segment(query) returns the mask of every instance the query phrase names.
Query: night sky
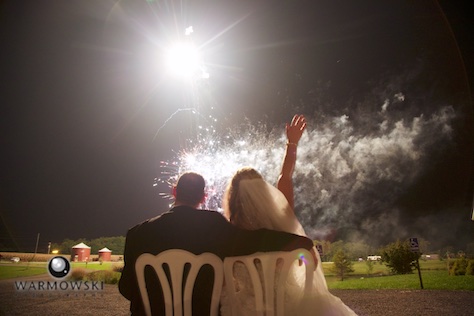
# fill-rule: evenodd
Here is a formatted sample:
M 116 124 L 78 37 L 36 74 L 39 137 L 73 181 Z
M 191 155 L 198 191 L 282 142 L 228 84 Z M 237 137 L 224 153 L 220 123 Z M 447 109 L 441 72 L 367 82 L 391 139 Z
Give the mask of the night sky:
M 200 164 L 216 171 L 234 158 L 236 167 L 218 175 L 226 180 L 241 164 L 257 167 L 270 182 L 274 182 L 284 151 L 283 125 L 297 112 L 307 115 L 309 126 L 301 141 L 295 178 L 297 212 L 308 234 L 314 238 L 371 241 L 374 245 L 411 237 L 426 238 L 435 248 L 450 245 L 460 249 L 474 240 L 472 215 L 474 146 L 473 111 L 469 85 L 473 83 L 472 36 L 467 30 L 471 23 L 465 6 L 433 1 L 203 1 L 4 1 L 0 7 L 0 125 L 1 167 L 0 185 L 1 245 L 31 252 L 40 233 L 40 250 L 45 251 L 48 241 L 125 235 L 127 228 L 167 210 L 169 202 L 159 195 L 169 191 L 163 183 L 154 187 L 155 178 L 165 179 L 178 170 L 162 166 L 177 160 L 183 152 L 194 152 Z M 193 25 L 192 41 L 199 46 L 210 78 L 185 83 L 168 75 L 159 61 L 170 42 L 185 38 L 184 29 Z

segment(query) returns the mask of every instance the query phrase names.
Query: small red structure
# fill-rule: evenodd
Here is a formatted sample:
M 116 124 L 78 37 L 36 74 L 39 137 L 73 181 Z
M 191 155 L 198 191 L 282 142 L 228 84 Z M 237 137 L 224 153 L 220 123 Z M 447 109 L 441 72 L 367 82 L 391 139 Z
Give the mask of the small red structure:
M 111 261 L 111 255 L 112 251 L 105 247 L 105 248 L 102 249 L 98 251 L 98 255 L 99 261 Z
M 91 247 L 88 246 L 83 243 L 80 243 L 72 247 L 71 257 L 70 261 L 79 262 L 85 262 L 89 261 L 90 257 Z

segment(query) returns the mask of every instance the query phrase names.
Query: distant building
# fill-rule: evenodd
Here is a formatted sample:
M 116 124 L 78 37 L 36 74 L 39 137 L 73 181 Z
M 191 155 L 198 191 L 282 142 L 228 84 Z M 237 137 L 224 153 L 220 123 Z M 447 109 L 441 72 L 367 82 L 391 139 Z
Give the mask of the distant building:
M 83 243 L 80 243 L 72 247 L 71 256 L 71 257 L 70 261 L 79 262 L 86 262 L 90 260 L 90 256 L 91 248 Z
M 440 259 L 439 254 L 423 254 L 422 256 L 421 254 L 421 259 L 424 260 L 438 260 Z
M 105 247 L 105 248 L 102 249 L 98 251 L 98 255 L 99 261 L 111 261 L 111 257 L 112 251 Z

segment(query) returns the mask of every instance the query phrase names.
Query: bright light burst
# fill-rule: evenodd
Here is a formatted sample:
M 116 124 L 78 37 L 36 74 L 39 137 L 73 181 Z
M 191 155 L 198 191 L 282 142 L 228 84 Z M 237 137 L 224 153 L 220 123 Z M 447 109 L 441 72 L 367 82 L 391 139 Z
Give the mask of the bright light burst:
M 189 77 L 195 73 L 199 70 L 199 55 L 197 50 L 193 44 L 189 43 L 179 42 L 180 43 L 175 43 L 167 50 L 165 60 L 166 65 L 169 72 L 173 75 L 181 77 Z
M 165 54 L 165 64 L 169 73 L 174 76 L 185 79 L 205 79 L 209 78 L 209 73 L 207 72 L 199 50 L 190 40 L 180 42 L 176 42 L 170 45 Z M 192 26 L 185 29 L 185 34 L 189 37 L 194 31 Z

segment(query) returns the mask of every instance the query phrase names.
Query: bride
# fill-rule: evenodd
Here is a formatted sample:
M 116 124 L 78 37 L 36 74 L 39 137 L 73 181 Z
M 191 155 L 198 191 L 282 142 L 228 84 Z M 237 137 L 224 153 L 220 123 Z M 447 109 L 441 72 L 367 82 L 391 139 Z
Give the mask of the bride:
M 277 188 L 267 183 L 255 169 L 247 167 L 238 170 L 232 179 L 225 193 L 223 202 L 224 214 L 231 223 L 244 229 L 255 229 L 264 228 L 289 232 L 306 236 L 305 232 L 294 213 L 294 199 L 292 175 L 295 167 L 297 146 L 306 126 L 305 116 L 295 115 L 290 124 L 286 124 L 286 131 L 287 139 L 286 150 L 281 171 L 277 183 Z M 339 315 L 345 316 L 357 315 L 337 297 L 329 292 L 323 272 L 319 252 L 315 251 L 317 259 L 317 268 L 314 273 L 312 292 L 309 296 L 309 300 L 305 300 L 303 304 L 295 304 L 301 295 L 304 279 L 304 271 L 294 264 L 290 280 L 286 282 L 285 297 L 285 315 L 290 315 L 296 312 L 298 316 L 334 316 Z M 251 315 L 256 313 L 253 299 L 253 291 L 249 276 L 244 266 L 234 266 L 235 280 L 238 290 L 237 297 L 242 311 L 241 315 Z M 221 300 L 221 315 L 230 315 L 230 305 L 224 288 Z

